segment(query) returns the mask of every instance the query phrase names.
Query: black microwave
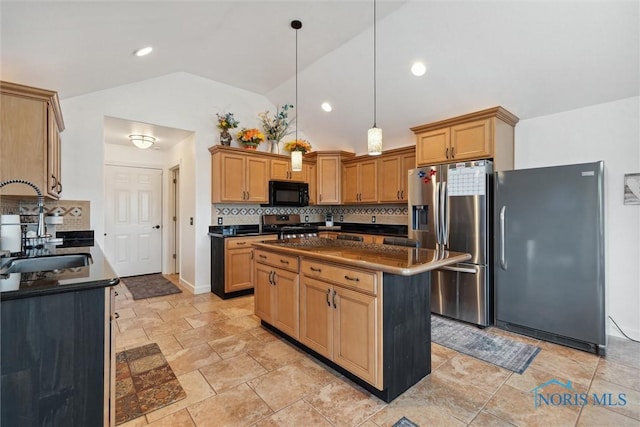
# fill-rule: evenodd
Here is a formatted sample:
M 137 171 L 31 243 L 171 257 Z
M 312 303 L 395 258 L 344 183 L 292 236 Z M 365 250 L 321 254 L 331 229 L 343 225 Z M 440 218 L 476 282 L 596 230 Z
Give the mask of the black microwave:
M 269 181 L 269 203 L 261 206 L 278 206 L 301 207 L 308 206 L 309 202 L 309 194 L 308 183 L 284 181 Z

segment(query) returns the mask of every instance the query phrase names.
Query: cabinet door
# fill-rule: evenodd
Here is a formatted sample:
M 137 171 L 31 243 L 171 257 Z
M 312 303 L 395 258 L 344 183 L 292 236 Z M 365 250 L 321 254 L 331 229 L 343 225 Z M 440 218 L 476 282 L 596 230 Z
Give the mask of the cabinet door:
M 273 286 L 271 282 L 272 273 L 273 269 L 263 264 L 255 263 L 254 276 L 254 280 L 255 288 L 254 295 L 255 315 L 266 322 L 272 324 Z
M 253 249 L 249 247 L 245 248 L 228 250 L 225 255 L 225 292 L 233 292 L 252 288 L 253 286 L 251 275 L 251 270 L 246 267 L 251 264 Z
M 245 164 L 245 156 L 243 155 L 228 153 L 221 153 L 221 170 L 219 176 L 221 188 L 221 193 L 220 202 L 240 202 L 245 201 L 246 197 L 245 183 L 247 176 Z
M 62 190 L 62 186 L 60 178 L 61 173 L 60 144 L 60 137 L 52 106 L 48 105 L 47 109 L 48 119 L 47 157 L 47 184 L 46 193 L 55 198 L 59 197 Z M 41 190 L 45 193 L 45 188 Z
M 450 158 L 455 161 L 462 160 L 479 159 L 492 157 L 491 128 L 491 119 L 486 119 L 458 125 L 451 127 L 451 151 Z
M 315 164 L 303 163 L 303 171 L 305 178 L 303 180 L 309 184 L 309 204 L 312 205 L 316 204 L 317 196 L 317 183 L 316 168 Z
M 401 172 L 402 160 L 401 156 L 380 157 L 379 162 L 378 189 L 379 202 L 398 202 L 400 199 L 400 194 L 402 186 L 401 180 Z M 405 181 L 407 179 L 405 175 Z
M 428 132 L 422 133 L 417 135 L 416 152 L 417 160 L 417 164 L 426 166 L 438 163 L 448 162 L 450 138 L 450 128 L 444 128 Z
M 352 163 L 344 166 L 343 171 L 342 179 L 343 183 L 343 190 L 342 194 L 343 198 L 343 203 L 355 203 L 359 202 L 358 174 L 358 163 Z
M 273 279 L 275 282 L 275 299 L 274 297 L 273 325 L 283 332 L 298 340 L 299 314 L 299 297 L 298 274 L 280 269 L 274 269 Z
M 412 169 L 416 168 L 416 157 L 415 153 L 412 153 L 401 156 L 401 161 L 400 174 L 399 181 L 401 185 L 400 188 L 400 200 L 405 202 L 408 201 L 408 171 Z
M 332 286 L 324 282 L 302 276 L 300 287 L 300 336 L 299 341 L 316 352 L 330 359 L 332 358 L 333 338 L 333 308 L 331 304 L 331 294 Z
M 341 203 L 340 181 L 341 171 L 342 173 L 340 158 L 339 156 L 318 156 L 317 161 L 317 204 L 327 204 L 332 205 Z
M 290 162 L 282 160 L 271 160 L 270 173 L 270 179 L 273 180 L 282 180 L 282 181 L 290 179 Z
M 269 179 L 268 160 L 263 158 L 248 156 L 246 159 L 246 184 L 245 188 L 247 192 L 247 196 L 246 201 L 250 201 L 256 203 L 264 203 L 268 202 L 268 183 Z
M 378 200 L 377 173 L 377 159 L 376 159 L 359 162 L 358 180 L 359 184 L 359 201 L 366 203 L 376 203 Z
M 357 292 L 336 286 L 332 292 L 332 305 L 333 303 L 333 292 L 336 292 L 336 306 L 334 313 L 333 333 L 334 337 L 333 356 L 333 361 L 373 385 L 377 385 L 378 379 L 378 356 L 377 349 L 380 344 L 378 340 L 378 330 L 376 310 L 377 298 Z

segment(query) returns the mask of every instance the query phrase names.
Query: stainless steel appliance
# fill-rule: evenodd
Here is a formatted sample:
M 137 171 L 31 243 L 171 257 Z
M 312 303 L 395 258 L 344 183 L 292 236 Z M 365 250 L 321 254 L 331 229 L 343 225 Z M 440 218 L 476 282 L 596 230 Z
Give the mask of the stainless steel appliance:
M 309 202 L 309 194 L 308 183 L 301 182 L 281 181 L 269 181 L 269 203 L 260 206 L 270 206 L 301 207 L 308 206 Z
M 603 355 L 606 350 L 604 256 L 604 164 L 601 162 L 499 172 L 495 176 L 495 225 L 497 233 L 495 264 L 496 325 L 501 328 Z
M 300 222 L 300 215 L 296 214 L 286 214 L 282 215 L 262 215 L 262 233 L 268 233 L 277 232 L 279 239 L 290 238 L 300 238 L 317 237 L 318 229 L 316 225 Z
M 492 306 L 493 291 L 491 271 L 492 259 L 492 241 L 491 202 L 493 166 L 491 160 L 476 161 L 437 165 L 410 170 L 408 176 L 409 238 L 420 241 L 420 247 L 469 253 L 473 258 L 467 262 L 441 268 L 433 271 L 431 279 L 431 312 L 479 325 L 483 327 L 493 323 Z

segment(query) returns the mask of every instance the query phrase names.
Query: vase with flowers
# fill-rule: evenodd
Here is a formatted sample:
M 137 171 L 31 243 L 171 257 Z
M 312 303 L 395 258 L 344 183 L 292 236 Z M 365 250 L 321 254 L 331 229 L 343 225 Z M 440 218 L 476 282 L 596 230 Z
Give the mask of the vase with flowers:
M 256 150 L 258 145 L 264 141 L 265 137 L 258 129 L 254 128 L 247 129 L 243 128 L 237 134 L 238 141 L 247 149 L 251 149 Z
M 279 149 L 278 144 L 284 137 L 293 132 L 288 130 L 295 120 L 295 118 L 289 119 L 288 114 L 289 110 L 294 108 L 294 106 L 290 104 L 286 104 L 277 110 L 276 114 L 271 117 L 269 115 L 269 111 L 262 112 L 259 115 L 264 133 L 266 138 L 270 143 L 269 151 L 273 153 L 279 153 Z
M 301 139 L 297 139 L 292 141 L 286 142 L 283 147 L 288 151 L 292 152 L 296 151 L 300 151 L 304 154 L 312 150 L 311 144 L 307 140 Z
M 217 119 L 218 121 L 217 128 L 221 130 L 220 135 L 220 141 L 222 145 L 229 146 L 232 140 L 232 136 L 229 132 L 229 129 L 236 128 L 239 123 L 234 117 L 233 113 L 228 113 L 220 114 L 216 113 Z

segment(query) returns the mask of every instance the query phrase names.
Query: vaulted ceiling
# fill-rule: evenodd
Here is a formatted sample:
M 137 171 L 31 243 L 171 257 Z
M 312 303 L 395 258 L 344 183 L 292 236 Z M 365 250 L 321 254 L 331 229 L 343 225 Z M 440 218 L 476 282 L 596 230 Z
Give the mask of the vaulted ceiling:
M 351 148 L 363 153 L 367 130 L 373 122 L 373 1 L 364 1 L 152 1 L 0 1 L 0 79 L 57 90 L 62 99 L 180 71 L 193 74 L 261 94 L 277 105 L 292 101 L 295 91 L 295 31 L 288 26 L 292 19 L 301 19 L 303 27 L 299 32 L 299 128 L 312 140 L 321 141 L 322 147 Z M 383 129 L 385 140 L 396 146 L 412 143 L 409 127 L 501 104 L 522 119 L 530 118 L 639 95 L 640 88 L 640 7 L 638 1 L 475 1 L 377 0 L 377 125 Z M 409 69 L 414 60 L 425 61 L 428 71 L 422 78 L 411 75 Z M 148 45 L 154 46 L 154 52 L 142 60 L 131 55 L 135 49 Z M 319 107 L 323 101 L 331 102 L 334 111 L 325 114 Z

